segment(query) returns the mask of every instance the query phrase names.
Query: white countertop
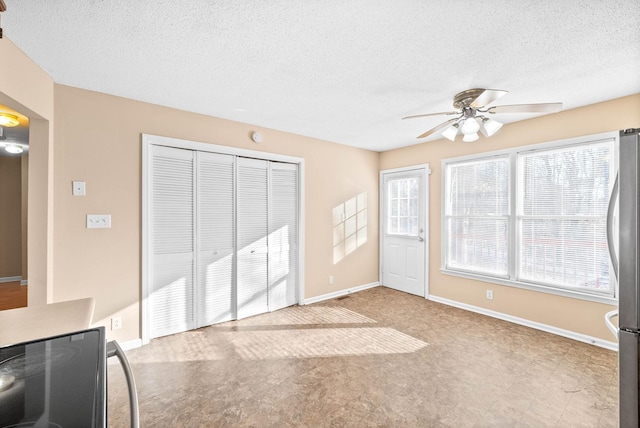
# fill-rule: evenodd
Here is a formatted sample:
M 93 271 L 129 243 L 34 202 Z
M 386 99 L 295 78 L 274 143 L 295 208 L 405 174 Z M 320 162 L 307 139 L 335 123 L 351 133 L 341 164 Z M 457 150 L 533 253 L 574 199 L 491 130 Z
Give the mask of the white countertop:
M 4 346 L 86 329 L 91 325 L 95 303 L 93 298 L 82 299 L 29 307 L 0 311 L 0 346 Z

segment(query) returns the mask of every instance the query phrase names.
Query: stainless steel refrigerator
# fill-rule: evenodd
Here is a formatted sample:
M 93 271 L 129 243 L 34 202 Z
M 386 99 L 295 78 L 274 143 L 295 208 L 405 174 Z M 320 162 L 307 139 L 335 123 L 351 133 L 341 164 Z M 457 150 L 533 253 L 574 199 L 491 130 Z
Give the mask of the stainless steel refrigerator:
M 640 198 L 640 129 L 628 129 L 620 132 L 619 172 L 617 181 L 614 185 L 614 194 L 618 189 L 618 247 L 616 252 L 613 241 L 613 222 L 609 221 L 609 247 L 612 254 L 612 262 L 618 277 L 619 291 L 618 324 L 619 352 L 619 422 L 621 428 L 639 427 L 640 387 L 639 376 L 640 356 L 640 254 L 638 250 L 640 238 L 640 212 L 638 205 Z M 613 210 L 610 205 L 610 219 Z

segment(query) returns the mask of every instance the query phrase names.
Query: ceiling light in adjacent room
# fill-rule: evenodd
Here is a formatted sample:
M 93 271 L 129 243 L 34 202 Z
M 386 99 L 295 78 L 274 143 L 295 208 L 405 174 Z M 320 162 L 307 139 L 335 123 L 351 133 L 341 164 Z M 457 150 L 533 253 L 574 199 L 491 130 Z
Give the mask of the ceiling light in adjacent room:
M 4 147 L 4 148 L 8 153 L 17 154 L 19 154 L 23 152 L 24 151 L 22 147 L 20 145 L 14 144 L 9 144 Z
M 19 121 L 18 116 L 12 114 L 1 112 L 0 113 L 0 126 L 13 127 L 19 125 Z

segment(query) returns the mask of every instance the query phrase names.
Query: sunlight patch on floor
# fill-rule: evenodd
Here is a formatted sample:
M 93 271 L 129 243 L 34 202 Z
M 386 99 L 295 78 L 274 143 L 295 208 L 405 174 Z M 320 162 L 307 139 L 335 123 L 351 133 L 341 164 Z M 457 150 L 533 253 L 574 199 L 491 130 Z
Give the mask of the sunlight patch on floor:
M 348 309 L 341 307 L 319 306 L 293 306 L 272 313 L 237 321 L 238 326 L 302 325 L 321 324 L 343 324 L 366 323 L 375 323 L 376 321 Z M 221 327 L 225 327 L 225 324 L 220 324 Z
M 225 339 L 233 344 L 238 355 L 245 360 L 255 360 L 285 358 L 301 358 L 320 357 L 410 353 L 425 348 L 428 344 L 391 328 L 336 328 L 322 329 L 303 329 L 260 331 L 247 331 L 225 332 L 221 333 Z

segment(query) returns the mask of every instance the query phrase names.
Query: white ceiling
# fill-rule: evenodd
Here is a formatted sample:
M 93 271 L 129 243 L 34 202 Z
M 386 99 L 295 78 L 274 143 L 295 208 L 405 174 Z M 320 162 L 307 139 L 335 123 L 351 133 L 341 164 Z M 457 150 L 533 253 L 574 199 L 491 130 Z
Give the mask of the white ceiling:
M 568 109 L 640 92 L 640 0 L 487 0 L 483 2 L 456 0 L 183 0 L 6 0 L 7 8 L 1 22 L 5 35 L 59 83 L 378 151 L 419 143 L 416 136 L 448 118 L 434 117 L 402 121 L 403 116 L 452 109 L 452 98 L 456 92 L 475 87 L 510 90 L 496 105 L 562 101 Z M 495 115 L 496 119 L 507 122 L 529 118 L 532 114 Z

